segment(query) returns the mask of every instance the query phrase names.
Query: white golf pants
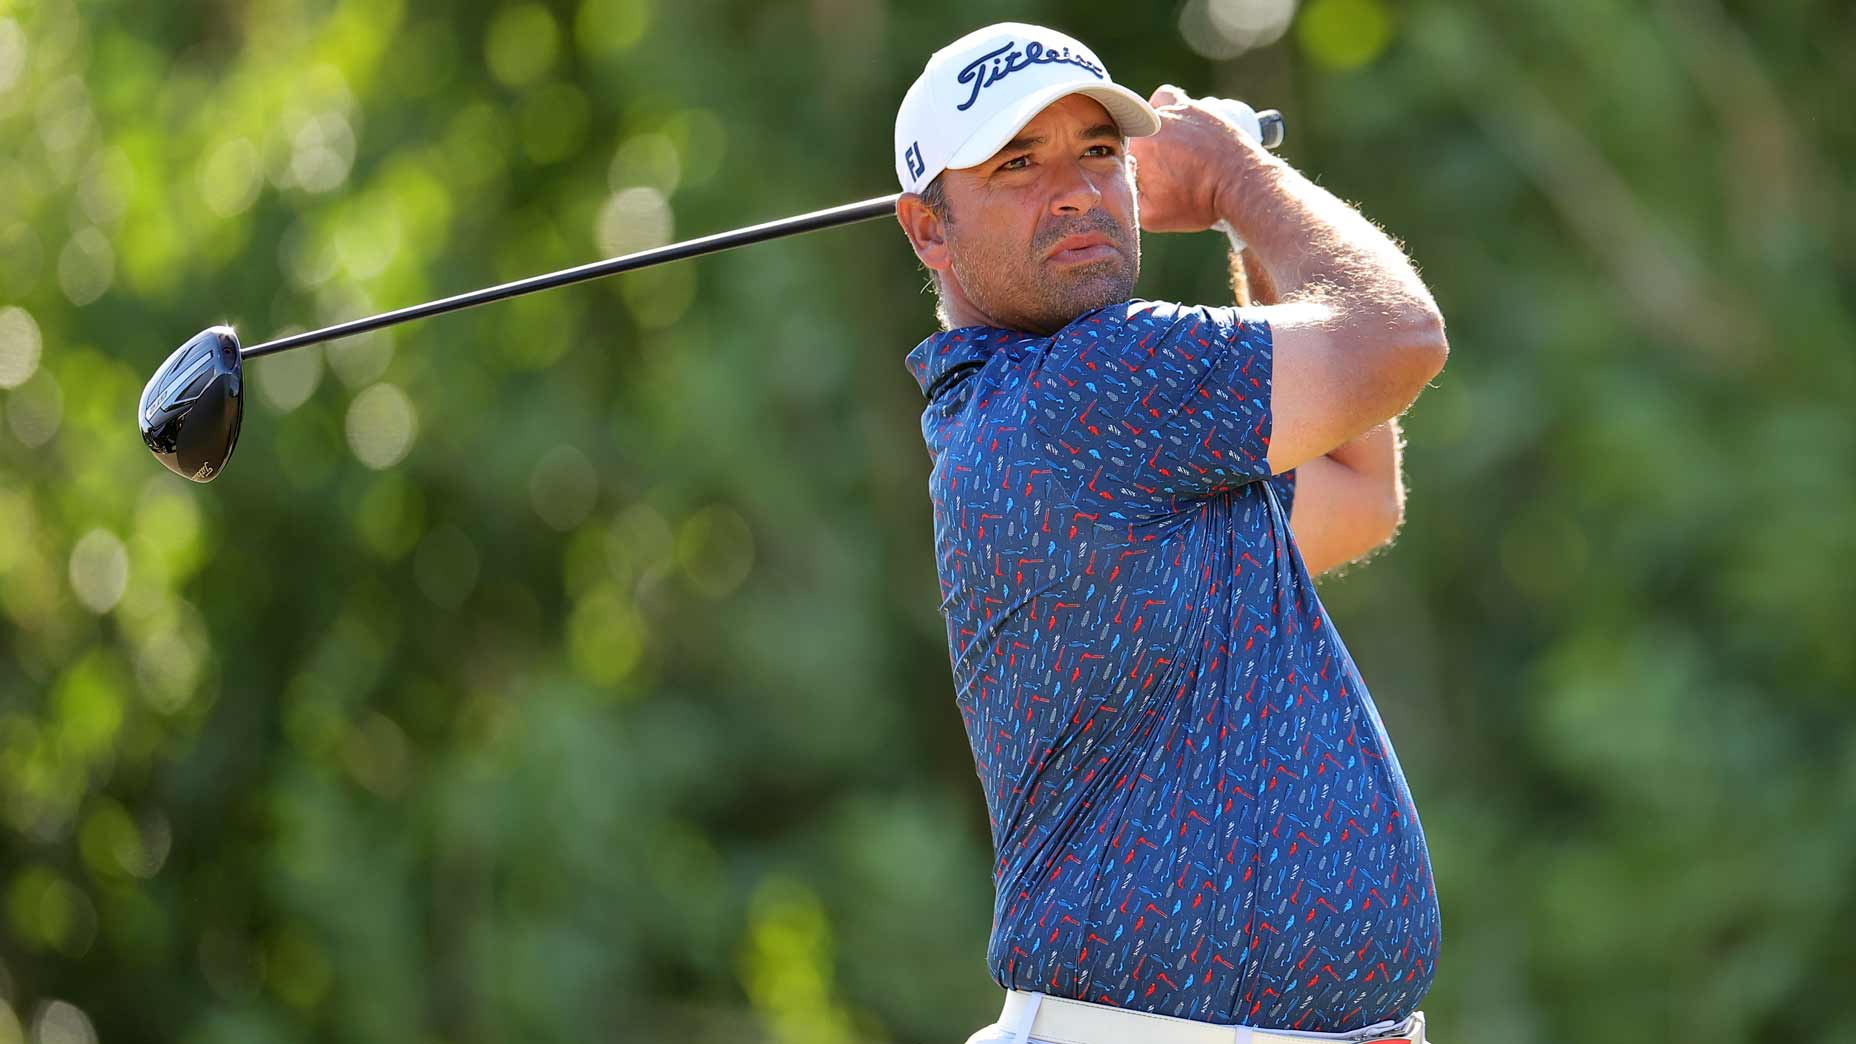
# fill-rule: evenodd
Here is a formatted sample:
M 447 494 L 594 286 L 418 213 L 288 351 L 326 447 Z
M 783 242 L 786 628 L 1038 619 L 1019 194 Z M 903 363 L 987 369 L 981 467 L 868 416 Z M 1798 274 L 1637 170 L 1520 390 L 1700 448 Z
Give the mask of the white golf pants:
M 1424 1044 L 1425 1018 L 1420 1010 L 1402 1022 L 1389 1021 L 1343 1033 L 1309 1033 L 1217 1024 L 1158 1015 L 1016 990 L 1008 992 L 999 1020 L 971 1035 L 966 1044 L 1310 1044 L 1317 1041 L 1350 1042 L 1399 1041 Z

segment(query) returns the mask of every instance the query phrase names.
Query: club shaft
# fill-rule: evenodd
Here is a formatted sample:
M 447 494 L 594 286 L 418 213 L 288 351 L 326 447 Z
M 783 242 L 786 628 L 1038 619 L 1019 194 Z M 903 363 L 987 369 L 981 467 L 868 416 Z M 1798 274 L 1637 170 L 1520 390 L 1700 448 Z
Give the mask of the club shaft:
M 364 333 L 393 325 L 575 283 L 778 238 L 866 220 L 892 214 L 900 194 L 891 194 L 703 237 L 544 274 L 275 339 L 242 349 L 241 359 L 248 359 Z M 1284 135 L 1284 119 L 1277 110 L 1258 111 L 1265 147 L 1279 147 Z
M 531 277 L 283 337 L 241 349 L 242 360 L 347 337 L 406 322 L 588 280 L 782 237 L 892 215 L 899 194 L 884 196 L 724 232 Z

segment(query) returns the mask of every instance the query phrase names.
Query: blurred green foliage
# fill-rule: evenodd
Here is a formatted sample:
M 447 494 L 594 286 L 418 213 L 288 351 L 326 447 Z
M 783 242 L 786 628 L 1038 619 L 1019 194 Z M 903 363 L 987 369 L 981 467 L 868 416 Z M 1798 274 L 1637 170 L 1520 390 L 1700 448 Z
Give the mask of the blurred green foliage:
M 1374 0 L 990 3 L 294 0 L 202 4 L 0 0 L 0 1041 L 959 1041 L 997 1011 L 983 961 L 991 892 L 985 815 L 949 690 L 908 348 L 931 329 L 931 300 L 897 229 L 865 225 L 681 264 L 255 362 L 246 433 L 229 475 L 194 488 L 153 463 L 129 423 L 140 384 L 173 346 L 215 321 L 263 337 L 662 242 L 890 191 L 893 106 L 932 48 L 1000 16 L 1053 23 L 1091 41 L 1125 83 L 1240 96 L 1289 113 L 1288 158 L 1406 241 L 1445 310 L 1455 354 L 1408 419 L 1412 497 L 1403 538 L 1374 564 L 1323 585 L 1391 730 L 1426 823 L 1444 909 L 1445 950 L 1427 1012 L 1443 1041 L 1855 1041 L 1856 897 L 1856 584 L 1856 333 L 1850 70 L 1856 67 L 1856 9 L 1832 0 L 1470 3 Z M 1148 238 L 1144 296 L 1220 300 L 1223 247 L 1214 236 Z

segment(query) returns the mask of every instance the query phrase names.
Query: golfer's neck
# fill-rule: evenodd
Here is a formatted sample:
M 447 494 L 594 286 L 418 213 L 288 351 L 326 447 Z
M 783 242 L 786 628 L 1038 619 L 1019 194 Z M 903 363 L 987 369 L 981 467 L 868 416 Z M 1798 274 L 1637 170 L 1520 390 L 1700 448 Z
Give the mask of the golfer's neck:
M 950 330 L 971 326 L 981 326 L 1026 332 L 1036 331 L 1024 331 L 1010 320 L 993 316 L 974 305 L 964 292 L 957 280 L 950 277 L 943 279 L 943 309 L 946 314 Z

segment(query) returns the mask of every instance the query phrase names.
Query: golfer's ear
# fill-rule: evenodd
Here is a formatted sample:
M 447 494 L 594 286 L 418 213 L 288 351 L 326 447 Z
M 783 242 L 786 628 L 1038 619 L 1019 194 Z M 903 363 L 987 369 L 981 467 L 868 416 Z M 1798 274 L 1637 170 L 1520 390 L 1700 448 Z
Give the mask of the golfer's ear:
M 898 200 L 896 210 L 898 219 L 922 265 L 932 270 L 946 270 L 950 265 L 943 223 L 916 193 L 903 193 Z

